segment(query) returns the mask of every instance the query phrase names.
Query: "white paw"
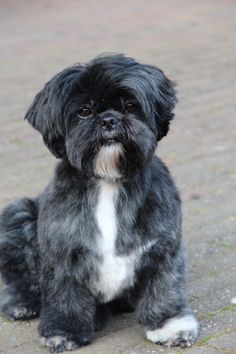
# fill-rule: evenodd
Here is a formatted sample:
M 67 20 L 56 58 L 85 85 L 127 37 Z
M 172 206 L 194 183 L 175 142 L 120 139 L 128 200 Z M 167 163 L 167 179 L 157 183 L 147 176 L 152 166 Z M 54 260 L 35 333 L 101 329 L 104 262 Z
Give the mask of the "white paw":
M 198 333 L 198 324 L 195 318 L 191 315 L 186 315 L 182 317 L 175 317 L 170 319 L 166 321 L 163 327 L 152 330 L 146 331 L 146 338 L 155 343 L 159 343 L 168 346 L 175 346 L 179 345 L 184 347 L 189 346 L 196 340 Z
M 78 349 L 79 347 L 75 342 L 67 340 L 68 339 L 64 336 L 58 336 L 60 335 L 56 336 L 46 337 L 41 337 L 41 344 L 48 347 L 49 348 L 51 353 L 60 353 L 66 351 L 70 351 Z

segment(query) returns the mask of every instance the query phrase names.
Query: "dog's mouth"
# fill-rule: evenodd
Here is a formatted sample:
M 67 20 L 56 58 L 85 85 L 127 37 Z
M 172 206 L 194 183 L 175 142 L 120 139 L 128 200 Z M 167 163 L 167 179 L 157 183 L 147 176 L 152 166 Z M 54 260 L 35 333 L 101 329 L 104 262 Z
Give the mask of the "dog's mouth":
M 107 142 L 110 146 L 110 144 L 114 144 L 119 142 L 119 139 L 115 138 L 111 138 L 107 140 Z
M 111 145 L 119 143 L 121 143 L 120 139 L 117 137 L 104 137 L 102 140 L 102 145 Z

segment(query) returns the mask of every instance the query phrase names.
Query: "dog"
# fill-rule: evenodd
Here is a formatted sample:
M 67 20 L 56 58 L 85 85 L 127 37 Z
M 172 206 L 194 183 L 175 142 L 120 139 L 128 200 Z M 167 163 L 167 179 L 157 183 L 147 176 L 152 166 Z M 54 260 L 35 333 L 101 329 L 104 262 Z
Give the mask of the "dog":
M 186 296 L 184 247 L 181 235 L 181 201 L 177 190 L 167 168 L 155 154 L 158 142 L 167 134 L 177 100 L 175 86 L 158 67 L 138 63 L 134 59 L 118 54 L 97 57 L 85 65 L 77 64 L 66 69 L 52 78 L 36 96 L 25 117 L 32 126 L 40 132 L 47 147 L 60 160 L 51 181 L 44 191 L 36 199 L 23 198 L 7 206 L 1 215 L 0 228 L 0 271 L 5 285 L 1 298 L 0 310 L 8 319 L 23 320 L 40 316 L 39 331 L 42 343 L 52 352 L 70 351 L 89 344 L 95 336 L 95 331 L 101 329 L 111 313 L 134 311 L 138 322 L 144 327 L 146 338 L 153 342 L 169 346 L 190 346 L 197 338 L 198 324 L 187 303 Z

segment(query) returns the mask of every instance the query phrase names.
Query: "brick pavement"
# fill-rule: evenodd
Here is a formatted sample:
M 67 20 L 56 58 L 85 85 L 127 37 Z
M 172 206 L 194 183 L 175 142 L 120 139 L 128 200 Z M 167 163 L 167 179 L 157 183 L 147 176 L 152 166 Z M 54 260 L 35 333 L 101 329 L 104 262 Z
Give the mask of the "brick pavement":
M 102 52 L 123 52 L 142 61 L 160 66 L 173 79 L 178 82 L 179 102 L 170 134 L 159 146 L 159 154 L 171 169 L 182 195 L 184 216 L 183 234 L 187 245 L 189 301 L 201 323 L 200 339 L 192 349 L 164 349 L 149 343 L 144 339 L 142 331 L 133 321 L 131 316 L 125 315 L 115 319 L 98 337 L 92 345 L 80 350 L 80 353 L 120 354 L 163 353 L 236 353 L 236 307 L 229 302 L 236 294 L 236 273 L 235 258 L 236 242 L 235 231 L 236 215 L 236 164 L 235 160 L 236 110 L 236 2 L 232 0 L 211 1 L 169 0 L 129 0 L 111 1 L 107 0 L 31 1 L 2 0 L 0 7 L 1 30 L 0 35 L 1 50 L 0 123 L 0 208 L 14 198 L 26 195 L 36 195 L 46 185 L 53 171 L 55 160 L 43 145 L 40 137 L 23 120 L 24 113 L 36 92 L 53 74 L 73 63 L 87 60 Z M 46 349 L 40 346 L 36 330 L 37 321 L 11 323 L 0 317 L 0 354 L 22 354 L 47 353 Z

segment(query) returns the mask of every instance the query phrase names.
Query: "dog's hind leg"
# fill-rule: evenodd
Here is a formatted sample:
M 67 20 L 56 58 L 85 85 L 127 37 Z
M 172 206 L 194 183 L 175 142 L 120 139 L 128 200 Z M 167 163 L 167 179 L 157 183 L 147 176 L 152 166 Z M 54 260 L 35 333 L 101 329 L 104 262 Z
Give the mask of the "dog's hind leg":
M 22 320 L 35 317 L 39 314 L 40 308 L 40 292 L 38 278 L 39 257 L 37 237 L 37 213 L 38 215 L 37 201 L 32 199 L 24 198 L 13 203 L 6 207 L 0 218 L 0 273 L 5 284 L 3 291 L 0 298 L 0 310 L 8 319 L 15 320 Z

